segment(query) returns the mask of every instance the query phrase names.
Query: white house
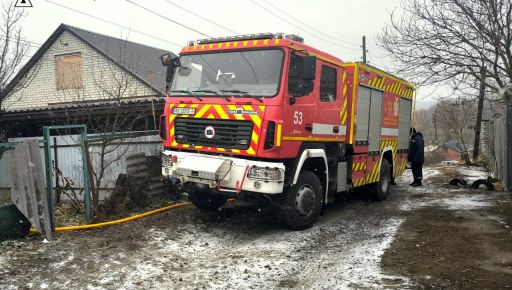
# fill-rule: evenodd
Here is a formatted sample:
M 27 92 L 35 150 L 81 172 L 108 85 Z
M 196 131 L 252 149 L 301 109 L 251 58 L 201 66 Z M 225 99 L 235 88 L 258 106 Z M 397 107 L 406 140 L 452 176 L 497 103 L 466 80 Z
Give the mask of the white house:
M 20 71 L 19 73 L 7 87 L 5 92 L 9 92 L 20 79 L 30 77 L 31 79 L 26 86 L 9 94 L 4 93 L 5 98 L 1 99 L 0 128 L 9 137 L 41 136 L 43 126 L 53 124 L 65 124 L 70 117 L 80 113 L 90 118 L 102 118 L 102 115 L 111 113 L 113 103 L 124 112 L 136 112 L 145 116 L 135 127 L 127 130 L 143 130 L 154 129 L 163 108 L 163 93 L 165 85 L 165 69 L 160 62 L 160 56 L 168 51 L 92 32 L 62 23 Z M 84 109 L 90 113 L 84 114 Z

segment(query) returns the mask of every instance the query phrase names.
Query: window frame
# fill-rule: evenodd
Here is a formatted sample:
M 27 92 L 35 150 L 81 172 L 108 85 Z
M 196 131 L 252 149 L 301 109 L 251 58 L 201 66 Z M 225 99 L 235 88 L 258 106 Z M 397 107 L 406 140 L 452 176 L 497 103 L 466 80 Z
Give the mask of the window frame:
M 338 87 L 337 85 L 338 71 L 336 67 L 332 67 L 328 65 L 322 63 L 320 71 L 319 86 L 319 96 L 320 102 L 329 103 L 336 102 L 337 100 L 337 93 Z M 324 75 L 324 67 L 325 69 L 334 71 L 334 95 L 333 93 L 334 98 L 332 99 L 323 99 L 322 91 L 323 85 L 322 78 Z
M 76 52 L 72 52 L 59 54 L 54 54 L 55 68 L 55 82 L 57 91 L 61 91 L 73 89 L 83 89 L 84 85 L 83 74 L 83 59 L 81 50 Z M 62 66 L 59 70 L 59 63 L 64 61 L 65 57 L 71 57 L 74 56 L 79 56 L 80 60 L 80 63 L 71 63 L 80 67 L 76 70 L 70 70 L 73 74 L 73 80 L 76 79 L 76 81 L 72 81 L 68 83 L 66 82 L 67 80 L 64 74 L 62 73 L 64 68 Z M 79 73 L 79 77 L 78 75 L 75 79 L 75 73 Z M 70 67 L 74 67 L 71 64 Z

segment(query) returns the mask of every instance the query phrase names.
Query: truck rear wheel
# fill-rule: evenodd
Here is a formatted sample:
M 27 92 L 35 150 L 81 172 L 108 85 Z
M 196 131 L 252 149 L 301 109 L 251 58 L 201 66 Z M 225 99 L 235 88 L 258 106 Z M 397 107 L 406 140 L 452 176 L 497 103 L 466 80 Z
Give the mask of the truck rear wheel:
M 282 204 L 280 206 L 277 213 L 277 218 L 282 225 L 293 230 L 303 230 L 311 227 L 317 218 L 320 212 L 322 204 L 322 187 L 319 179 L 315 174 L 310 171 L 305 170 L 300 173 L 297 183 L 289 187 L 284 191 Z
M 213 192 L 208 186 L 201 184 L 196 184 L 191 186 L 188 192 L 189 194 L 189 200 L 198 208 L 204 210 L 216 210 L 225 204 L 227 200 L 227 196 L 220 195 Z
M 389 193 L 390 185 L 391 171 L 389 163 L 386 159 L 382 159 L 380 170 L 380 176 L 379 181 L 371 185 L 371 196 L 373 200 L 377 201 L 381 201 L 386 199 Z

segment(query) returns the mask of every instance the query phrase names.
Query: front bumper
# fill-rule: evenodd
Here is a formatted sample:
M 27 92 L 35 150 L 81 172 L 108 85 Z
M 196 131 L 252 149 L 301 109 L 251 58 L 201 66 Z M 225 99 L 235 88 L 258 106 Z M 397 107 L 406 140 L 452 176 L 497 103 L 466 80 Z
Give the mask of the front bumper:
M 220 191 L 233 192 L 247 191 L 260 193 L 273 194 L 277 194 L 282 193 L 284 184 L 284 177 L 285 167 L 283 163 L 275 162 L 255 161 L 239 158 L 224 156 L 215 156 L 197 153 L 164 150 L 162 153 L 162 175 L 177 179 L 184 184 L 189 182 L 205 184 Z

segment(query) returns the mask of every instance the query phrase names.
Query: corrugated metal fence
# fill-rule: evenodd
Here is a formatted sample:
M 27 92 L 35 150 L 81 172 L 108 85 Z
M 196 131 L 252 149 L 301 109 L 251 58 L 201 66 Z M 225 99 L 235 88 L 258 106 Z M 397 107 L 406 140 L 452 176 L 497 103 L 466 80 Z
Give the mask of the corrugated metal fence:
M 158 156 L 163 147 L 158 135 L 147 135 L 148 132 L 139 132 L 142 136 L 123 139 L 122 141 L 112 141 L 110 145 L 106 147 L 105 161 L 110 164 L 105 173 L 104 184 L 101 188 L 109 189 L 113 188 L 119 174 L 126 173 L 126 157 L 134 153 L 142 152 L 149 156 Z M 83 187 L 82 158 L 82 153 L 80 149 L 79 135 L 69 135 L 67 136 L 55 136 L 51 138 L 52 156 L 52 165 L 55 160 L 55 140 L 57 144 L 57 154 L 58 166 L 65 177 L 70 177 L 74 183 L 74 187 Z M 0 189 L 5 189 L 10 188 L 11 172 L 11 164 L 12 149 L 5 152 L 0 160 Z M 89 141 L 89 150 L 92 157 L 95 173 L 100 167 L 100 160 L 99 155 L 101 148 L 100 141 Z M 33 138 L 11 138 L 8 142 L 16 142 L 31 139 L 43 140 L 43 136 Z M 41 144 L 41 155 L 44 161 L 43 147 Z M 53 178 L 53 186 L 55 186 L 55 178 Z M 87 136 L 96 136 L 92 134 Z
M 501 180 L 505 183 L 505 187 L 509 190 L 512 190 L 512 172 L 510 164 L 511 157 L 512 137 L 510 133 L 510 127 L 512 127 L 512 117 L 507 120 L 507 116 L 502 116 L 486 122 L 485 134 L 486 142 L 486 148 L 488 163 L 491 170 L 497 179 Z

